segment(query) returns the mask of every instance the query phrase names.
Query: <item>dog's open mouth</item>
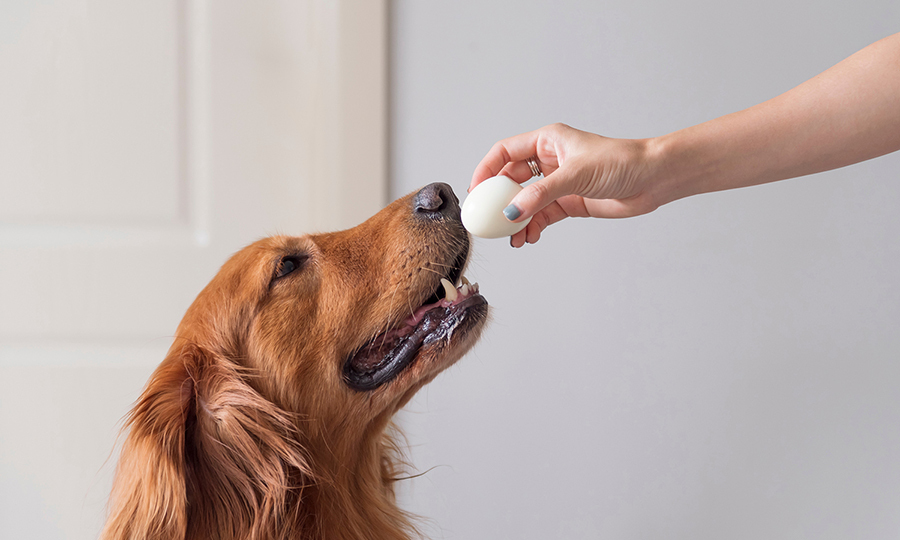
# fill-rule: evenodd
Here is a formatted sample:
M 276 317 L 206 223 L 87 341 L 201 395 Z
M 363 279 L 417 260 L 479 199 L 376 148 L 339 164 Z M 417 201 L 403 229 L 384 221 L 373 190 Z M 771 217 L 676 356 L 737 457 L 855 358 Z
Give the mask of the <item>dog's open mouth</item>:
M 461 276 L 461 266 L 441 281 L 441 287 L 417 309 L 398 327 L 381 334 L 352 355 L 344 364 L 344 379 L 351 388 L 362 391 L 372 390 L 392 380 L 414 361 L 420 351 L 426 348 L 439 348 L 450 344 L 454 333 L 464 332 L 475 326 L 485 318 L 487 310 L 487 302 L 479 293 L 478 283 L 470 284 L 466 278 Z M 458 284 L 450 280 L 460 279 Z

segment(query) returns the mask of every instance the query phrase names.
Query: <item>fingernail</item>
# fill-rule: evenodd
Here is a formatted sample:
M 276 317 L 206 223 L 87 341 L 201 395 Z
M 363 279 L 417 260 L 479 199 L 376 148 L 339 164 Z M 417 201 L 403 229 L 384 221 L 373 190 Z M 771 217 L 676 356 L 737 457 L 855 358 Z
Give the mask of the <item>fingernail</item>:
M 521 212 L 515 205 L 511 204 L 503 210 L 504 215 L 508 220 L 513 221 L 521 215 Z

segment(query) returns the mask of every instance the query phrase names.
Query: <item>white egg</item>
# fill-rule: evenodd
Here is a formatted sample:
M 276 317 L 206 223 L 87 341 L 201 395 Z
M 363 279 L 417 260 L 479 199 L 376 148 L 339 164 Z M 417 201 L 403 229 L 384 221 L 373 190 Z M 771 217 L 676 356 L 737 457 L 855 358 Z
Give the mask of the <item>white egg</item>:
M 518 223 L 513 223 L 506 218 L 503 211 L 509 204 L 516 194 L 522 190 L 522 186 L 506 176 L 501 175 L 490 178 L 477 185 L 468 195 L 463 204 L 461 211 L 461 216 L 464 227 L 472 234 L 484 238 L 499 238 L 509 236 L 523 229 L 531 221 L 530 217 Z

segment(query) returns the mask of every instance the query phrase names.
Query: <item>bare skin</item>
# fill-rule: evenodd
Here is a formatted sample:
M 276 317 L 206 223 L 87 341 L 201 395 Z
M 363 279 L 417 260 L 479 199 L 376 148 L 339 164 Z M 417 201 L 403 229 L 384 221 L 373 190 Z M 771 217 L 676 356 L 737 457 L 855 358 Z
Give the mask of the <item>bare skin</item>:
M 538 241 L 544 228 L 567 217 L 625 218 L 644 214 L 677 199 L 703 193 L 756 185 L 838 168 L 900 150 L 900 32 L 872 44 L 820 74 L 777 97 L 753 107 L 659 137 L 644 139 L 615 139 L 581 131 L 559 123 L 497 142 L 475 169 L 469 190 L 493 175 L 504 174 L 521 183 L 532 177 L 525 160 L 536 155 L 546 178 L 527 186 L 512 202 L 510 211 L 521 213 L 514 221 L 534 217 L 527 227 L 510 238 L 513 248 Z

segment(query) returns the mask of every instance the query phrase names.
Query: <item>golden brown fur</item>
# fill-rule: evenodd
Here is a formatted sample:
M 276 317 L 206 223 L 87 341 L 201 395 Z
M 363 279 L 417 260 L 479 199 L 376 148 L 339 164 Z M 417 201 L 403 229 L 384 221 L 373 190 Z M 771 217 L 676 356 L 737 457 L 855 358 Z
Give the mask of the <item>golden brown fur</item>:
M 360 226 L 341 232 L 299 237 L 278 236 L 260 240 L 235 254 L 197 298 L 180 324 L 168 355 L 155 371 L 128 418 L 128 437 L 123 444 L 103 539 L 307 539 L 409 538 L 415 532 L 409 516 L 395 505 L 393 487 L 400 462 L 390 423 L 392 415 L 420 388 L 457 359 L 476 341 L 486 313 L 486 304 L 470 312 L 469 322 L 440 341 L 423 347 L 410 365 L 389 382 L 366 392 L 347 386 L 341 370 L 348 358 L 376 336 L 397 326 L 438 289 L 439 278 L 465 262 L 469 241 L 458 220 L 458 207 L 422 213 L 415 193 L 397 201 Z M 300 268 L 281 277 L 286 259 Z

